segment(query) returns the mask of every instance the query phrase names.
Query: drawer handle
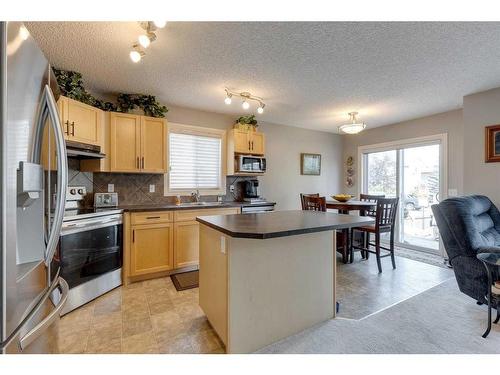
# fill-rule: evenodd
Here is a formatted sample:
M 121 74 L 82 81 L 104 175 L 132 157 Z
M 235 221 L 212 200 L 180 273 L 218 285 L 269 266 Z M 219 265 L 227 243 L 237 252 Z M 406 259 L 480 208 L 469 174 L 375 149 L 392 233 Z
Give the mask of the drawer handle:
M 148 216 L 150 217 L 146 217 L 146 219 L 159 219 L 162 217 L 158 216 Z

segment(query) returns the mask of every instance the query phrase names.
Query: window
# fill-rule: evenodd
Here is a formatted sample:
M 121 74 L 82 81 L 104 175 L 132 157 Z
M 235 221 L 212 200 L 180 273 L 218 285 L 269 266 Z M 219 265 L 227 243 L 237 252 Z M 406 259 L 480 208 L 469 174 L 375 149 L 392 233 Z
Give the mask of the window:
M 439 252 L 439 236 L 431 208 L 432 205 L 439 202 L 447 190 L 446 171 L 446 152 L 447 137 L 445 133 L 436 135 L 376 145 L 362 146 L 359 149 L 361 163 L 360 168 L 362 176 L 362 192 L 378 195 L 383 194 L 389 197 L 399 197 L 398 218 L 395 236 L 396 243 L 401 246 L 435 253 Z
M 224 156 L 222 151 L 225 146 L 225 132 L 217 129 L 210 129 L 174 124 L 169 124 L 168 147 L 168 158 L 169 172 L 167 177 L 166 190 L 165 195 L 188 193 L 197 189 L 205 193 L 218 194 L 225 192 L 224 173 Z

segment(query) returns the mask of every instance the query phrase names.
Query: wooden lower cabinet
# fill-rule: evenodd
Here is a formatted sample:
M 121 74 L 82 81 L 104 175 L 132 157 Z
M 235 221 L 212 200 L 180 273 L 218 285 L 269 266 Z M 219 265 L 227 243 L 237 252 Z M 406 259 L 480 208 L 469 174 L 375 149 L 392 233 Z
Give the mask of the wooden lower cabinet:
M 212 208 L 192 210 L 133 212 L 124 214 L 124 253 L 123 280 L 125 285 L 131 282 L 149 278 L 160 277 L 179 271 L 195 270 L 199 263 L 199 224 L 196 220 L 196 216 L 236 214 L 241 212 L 239 208 L 224 208 Z
M 130 263 L 130 276 L 135 276 L 164 271 L 173 270 L 173 223 L 163 223 L 159 224 L 149 224 L 132 226 L 131 252 Z
M 175 268 L 180 268 L 199 264 L 199 225 L 197 221 L 186 221 L 184 222 L 176 222 L 174 225 L 174 262 Z

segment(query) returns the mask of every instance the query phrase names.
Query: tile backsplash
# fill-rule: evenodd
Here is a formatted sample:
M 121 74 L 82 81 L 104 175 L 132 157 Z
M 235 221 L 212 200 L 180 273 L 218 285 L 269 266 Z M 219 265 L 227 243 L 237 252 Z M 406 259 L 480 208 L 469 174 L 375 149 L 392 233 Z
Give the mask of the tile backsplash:
M 69 159 L 69 165 L 68 184 L 71 186 L 85 186 L 88 194 L 89 199 L 86 204 L 93 205 L 93 193 L 108 191 L 108 184 L 114 184 L 114 191 L 118 193 L 119 205 L 149 204 L 166 204 L 175 202 L 175 197 L 171 196 L 164 196 L 164 175 L 158 174 L 136 174 L 114 173 L 101 173 L 81 172 L 78 159 Z M 233 201 L 242 199 L 242 185 L 238 183 L 253 177 L 226 177 L 226 193 L 223 197 L 223 201 Z M 202 196 L 202 200 L 207 201 L 214 201 L 218 198 L 215 196 Z M 155 184 L 155 192 L 150 194 L 149 189 L 150 184 Z M 229 186 L 232 184 L 236 185 L 234 193 L 229 192 Z M 190 196 L 181 196 L 182 201 L 190 201 Z

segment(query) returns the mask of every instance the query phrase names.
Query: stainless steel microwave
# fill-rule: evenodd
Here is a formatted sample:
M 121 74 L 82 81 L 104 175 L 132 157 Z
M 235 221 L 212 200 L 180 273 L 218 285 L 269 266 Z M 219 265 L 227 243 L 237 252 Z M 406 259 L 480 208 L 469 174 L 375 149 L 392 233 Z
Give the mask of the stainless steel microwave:
M 241 173 L 264 173 L 266 170 L 266 159 L 263 157 L 248 155 L 235 155 L 235 171 Z

